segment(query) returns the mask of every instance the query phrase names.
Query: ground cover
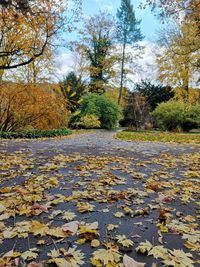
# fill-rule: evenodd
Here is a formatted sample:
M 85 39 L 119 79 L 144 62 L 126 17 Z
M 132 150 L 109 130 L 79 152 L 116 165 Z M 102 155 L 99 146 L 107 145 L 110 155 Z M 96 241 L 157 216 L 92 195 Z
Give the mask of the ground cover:
M 162 142 L 181 143 L 186 143 L 200 144 L 200 134 L 198 133 L 179 133 L 159 132 L 140 132 L 128 131 L 125 131 L 117 133 L 116 137 L 122 140 L 131 141 L 148 141 L 153 142 L 151 141 Z

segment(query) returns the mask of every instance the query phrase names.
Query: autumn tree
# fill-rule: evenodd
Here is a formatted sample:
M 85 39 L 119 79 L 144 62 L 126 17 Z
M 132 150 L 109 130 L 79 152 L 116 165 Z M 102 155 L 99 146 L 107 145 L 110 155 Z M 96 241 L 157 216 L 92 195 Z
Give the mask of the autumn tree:
M 133 45 L 137 44 L 137 42 L 142 40 L 143 38 L 140 28 L 139 28 L 141 21 L 140 21 L 136 19 L 134 10 L 130 0 L 122 0 L 120 8 L 117 11 L 117 32 L 116 37 L 118 41 L 122 46 L 121 63 L 121 72 L 120 77 L 121 75 L 120 84 L 120 88 L 118 100 L 118 104 L 120 104 L 123 89 L 124 85 L 125 71 L 124 72 L 125 67 L 125 63 L 126 51 L 127 45 Z
M 114 74 L 113 66 L 116 57 L 112 54 L 113 42 L 112 38 L 113 32 L 113 18 L 109 14 L 100 12 L 98 15 L 93 16 L 86 21 L 85 22 L 84 27 L 79 33 L 80 39 L 78 43 L 79 48 L 84 52 L 85 57 L 89 64 L 86 67 L 90 77 L 89 88 L 90 92 L 94 92 L 100 94 L 104 93 L 109 80 Z
M 197 69 L 198 61 L 200 60 L 199 53 L 200 46 L 199 45 L 200 41 L 200 37 L 198 35 L 199 30 L 196 24 L 189 20 L 185 20 L 178 25 L 176 30 L 171 31 L 165 39 L 162 33 L 162 39 L 166 41 L 162 44 L 164 48 L 163 52 L 158 56 L 159 74 L 160 81 L 170 84 L 171 86 L 178 87 L 182 88 L 186 99 L 188 98 L 188 91 L 191 84 L 198 80 Z M 199 39 L 199 42 L 196 40 Z
M 147 0 L 145 1 L 141 1 L 140 6 L 140 7 L 145 8 L 146 6 L 150 6 L 152 10 L 156 12 L 156 14 L 158 14 L 161 19 L 165 19 L 169 17 L 172 17 L 177 18 L 184 15 L 188 15 L 193 16 L 193 18 L 199 19 L 200 8 L 200 4 L 199 0 L 163 0 Z
M 72 22 L 78 18 L 78 8 L 79 0 L 73 1 L 74 7 L 66 9 L 66 6 L 62 0 L 51 0 L 19 1 L 1 1 L 0 6 L 0 70 L 12 69 L 29 64 L 44 54 L 47 47 L 50 48 L 54 42 L 56 37 L 62 29 L 71 30 Z
M 127 97 L 127 102 L 124 108 L 123 113 L 123 120 L 121 121 L 121 125 L 123 126 L 127 126 L 133 129 L 138 130 L 143 129 L 147 129 L 152 127 L 152 121 L 150 113 L 150 107 L 147 102 L 145 96 L 139 92 L 129 92 L 128 96 Z

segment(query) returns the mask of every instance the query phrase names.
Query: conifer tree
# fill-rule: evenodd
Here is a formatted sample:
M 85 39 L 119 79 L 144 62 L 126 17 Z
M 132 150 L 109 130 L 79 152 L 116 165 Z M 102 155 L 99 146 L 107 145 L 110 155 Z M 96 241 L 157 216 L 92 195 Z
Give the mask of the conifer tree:
M 121 66 L 120 90 L 119 92 L 118 103 L 119 105 L 121 100 L 124 83 L 124 78 L 125 61 L 126 51 L 127 45 L 133 45 L 137 44 L 137 42 L 142 40 L 143 38 L 142 34 L 141 33 L 140 26 L 141 20 L 137 20 L 135 16 L 135 13 L 133 9 L 133 5 L 132 5 L 130 0 L 121 0 L 121 5 L 120 7 L 117 11 L 117 35 L 116 35 L 118 42 L 122 45 Z

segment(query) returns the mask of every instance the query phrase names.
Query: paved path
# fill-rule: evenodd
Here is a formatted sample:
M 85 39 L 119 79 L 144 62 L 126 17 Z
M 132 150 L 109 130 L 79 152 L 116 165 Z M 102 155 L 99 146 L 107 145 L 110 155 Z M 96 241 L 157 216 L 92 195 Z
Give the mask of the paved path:
M 115 150 L 128 151 L 134 153 L 139 153 L 147 155 L 158 155 L 162 151 L 174 153 L 188 152 L 197 151 L 197 147 L 190 145 L 184 145 L 168 144 L 160 142 L 131 142 L 115 139 L 116 131 L 109 131 L 97 130 L 97 131 L 78 135 L 74 135 L 64 138 L 65 137 L 60 138 L 43 140 L 38 139 L 34 140 L 19 140 L 21 141 L 12 140 L 2 141 L 1 145 L 2 149 L 8 149 L 8 151 L 14 150 L 20 148 L 29 149 L 33 152 L 37 152 L 41 150 L 51 151 L 51 150 L 59 152 L 70 150 L 78 151 L 79 149 L 84 150 L 84 148 L 93 150 Z
M 75 241 L 81 237 L 77 235 L 58 243 L 56 238 L 50 234 L 42 237 L 34 234 L 32 227 L 26 225 L 24 234 L 28 234 L 28 238 L 22 238 L 19 228 L 20 222 L 27 221 L 30 225 L 32 220 L 40 221 L 52 227 L 60 227 L 67 222 L 62 217 L 66 209 L 76 214 L 76 221 L 90 223 L 97 221 L 99 225 L 99 236 L 95 236 L 103 243 L 116 242 L 115 236 L 124 234 L 134 242 L 132 250 L 120 248 L 121 255 L 127 254 L 136 260 L 146 262 L 146 267 L 151 267 L 153 262 L 157 262 L 157 266 L 163 266 L 160 260 L 135 253 L 135 248 L 142 242 L 147 240 L 156 245 L 160 245 L 172 249 L 182 249 L 193 254 L 194 260 L 198 258 L 197 252 L 189 250 L 184 246 L 185 241 L 181 237 L 189 229 L 184 227 L 192 222 L 191 228 L 195 238 L 198 234 L 195 224 L 198 220 L 197 213 L 199 208 L 198 204 L 200 175 L 199 168 L 200 159 L 198 147 L 187 145 L 168 144 L 156 142 L 128 142 L 114 139 L 116 132 L 108 131 L 97 131 L 84 134 L 52 139 L 40 140 L 0 140 L 0 204 L 5 205 L 6 209 L 0 216 L 0 256 L 14 248 L 18 251 L 23 252 L 36 247 L 40 250 L 37 261 L 49 260 L 47 253 L 53 249 L 76 245 Z M 174 224 L 168 224 L 168 233 L 158 234 L 159 210 L 160 205 L 169 212 L 169 218 Z M 90 261 L 93 252 L 103 247 L 91 248 L 89 240 L 85 244 L 77 246 L 85 255 L 83 266 L 87 267 L 91 266 Z M 44 205 L 49 205 L 48 213 L 37 214 L 33 202 L 27 202 L 27 199 L 37 199 L 37 203 Z M 150 213 L 143 216 L 134 217 L 131 213 L 125 214 L 124 207 L 128 207 L 134 212 L 138 210 L 150 207 Z M 81 213 L 78 205 L 85 202 L 91 204 L 94 208 L 93 212 Z M 111 233 L 106 230 L 107 224 L 115 224 L 119 227 Z M 37 242 L 41 239 L 45 241 L 44 245 L 38 247 Z M 120 218 L 115 216 L 116 212 L 122 212 L 124 217 Z M 54 211 L 61 211 L 60 215 L 52 217 Z M 163 234 L 163 244 L 159 243 L 159 239 Z M 1 216 L 3 222 L 6 226 L 1 226 Z M 14 235 L 10 237 L 6 229 Z M 178 229 L 174 229 L 175 225 L 180 225 Z M 13 211 L 13 200 L 15 204 Z M 14 219 L 11 215 L 15 213 Z M 178 218 L 175 214 L 180 214 Z

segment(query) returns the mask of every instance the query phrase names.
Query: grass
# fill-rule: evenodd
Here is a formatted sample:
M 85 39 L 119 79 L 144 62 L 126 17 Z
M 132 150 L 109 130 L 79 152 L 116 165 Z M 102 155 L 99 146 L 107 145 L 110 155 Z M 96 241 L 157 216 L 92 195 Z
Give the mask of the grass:
M 127 141 L 141 141 L 160 142 L 180 143 L 187 143 L 196 144 L 200 144 L 200 134 L 196 133 L 180 133 L 160 132 L 138 132 L 128 131 L 124 131 L 116 134 L 116 137 L 119 139 Z

